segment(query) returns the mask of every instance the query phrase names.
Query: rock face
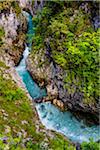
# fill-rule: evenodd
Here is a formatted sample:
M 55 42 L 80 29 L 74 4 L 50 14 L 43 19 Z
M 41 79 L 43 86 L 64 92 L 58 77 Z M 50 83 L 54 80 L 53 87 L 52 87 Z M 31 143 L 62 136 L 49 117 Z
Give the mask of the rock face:
M 20 8 L 19 7 L 18 3 L 11 1 L 13 2 L 8 2 L 8 4 L 5 0 L 5 2 L 0 2 L 0 5 L 2 9 L 0 9 L 1 14 L 0 15 L 0 29 L 2 28 L 4 30 L 4 34 L 2 38 L 2 44 L 0 46 L 0 62 L 6 65 L 7 66 L 6 71 L 7 72 L 3 72 L 4 75 L 6 79 L 9 78 L 13 80 L 18 86 L 19 87 L 23 89 L 26 93 L 30 99 L 31 99 L 25 87 L 25 86 L 22 81 L 15 69 L 14 66 L 18 64 L 22 56 L 24 50 L 25 44 L 26 34 L 27 28 L 27 24 L 26 19 L 22 12 Z M 15 12 L 19 10 L 18 9 L 21 11 L 17 12 Z M 10 75 L 10 76 L 7 75 L 11 74 Z M 14 8 L 13 6 L 14 4 Z
M 52 63 L 50 66 L 48 65 L 45 66 L 45 63 L 44 66 L 40 67 L 39 66 L 39 57 L 43 57 L 39 55 L 43 54 L 40 52 L 40 53 L 35 55 L 34 60 L 34 62 L 32 61 L 31 56 L 29 56 L 26 62 L 27 66 L 27 68 L 31 73 L 33 77 L 38 83 L 39 84 L 44 86 L 44 83 L 46 85 L 50 81 L 51 75 L 52 71 L 51 73 L 52 67 Z M 43 59 L 44 62 L 44 58 L 41 58 L 41 64 Z
M 44 67 L 40 67 L 39 64 L 38 59 L 33 59 L 32 60 L 30 55 L 27 60 L 27 68 L 28 70 L 31 74 L 33 78 L 39 85 L 40 86 L 46 86 L 47 92 L 48 97 L 41 100 L 39 101 L 42 102 L 51 101 L 51 102 L 62 110 L 67 109 L 71 110 L 77 117 L 78 118 L 82 118 L 82 119 L 86 118 L 87 120 L 86 122 L 90 123 L 90 124 L 94 122 L 94 123 L 98 124 L 99 109 L 98 105 L 94 104 L 95 103 L 89 104 L 85 104 L 83 101 L 83 95 L 82 93 L 78 93 L 70 94 L 68 92 L 64 87 L 64 84 L 63 79 L 65 74 L 63 70 L 56 64 L 55 65 L 51 62 L 49 65 L 45 64 L 44 63 Z M 36 56 L 37 58 L 37 53 Z
M 0 20 L 0 26 L 4 29 L 5 35 L 3 39 L 3 44 L 4 42 L 3 47 L 4 51 L 10 55 L 12 60 L 14 61 L 15 65 L 17 65 L 20 60 L 22 56 L 22 55 L 25 45 L 24 46 L 26 36 L 25 35 L 27 28 L 26 18 L 23 15 L 21 11 L 21 9 L 19 13 L 20 14 L 17 14 L 13 7 L 11 3 L 7 5 L 11 5 L 10 7 L 6 8 L 5 9 L 1 11 Z M 2 4 L 3 6 L 3 1 Z M 16 10 L 18 9 L 17 7 Z
M 33 16 L 36 14 L 37 10 L 41 10 L 43 6 L 45 1 L 43 0 L 38 1 L 38 0 L 33 1 L 31 0 L 27 1 L 29 0 L 19 0 L 20 6 L 23 10 L 25 10 L 31 14 Z
M 64 84 L 64 79 L 67 75 L 67 74 L 64 69 L 55 63 L 55 61 L 52 57 L 50 48 L 48 40 L 45 43 L 44 49 L 42 50 L 40 49 L 39 51 L 35 52 L 32 53 L 34 54 L 30 54 L 27 60 L 27 68 L 29 72 L 30 72 L 32 76 L 40 86 L 46 86 L 47 92 L 47 94 L 49 98 L 53 103 L 54 104 L 63 107 L 64 104 L 64 108 L 67 109 L 71 110 L 75 115 L 83 118 L 87 118 L 87 122 L 93 122 L 98 124 L 99 122 L 99 110 L 98 103 L 91 102 L 93 103 L 89 104 L 91 103 L 85 103 L 84 100 L 84 96 L 82 92 L 77 91 L 77 89 L 73 84 L 73 88 L 74 88 L 76 92 L 70 92 L 70 94 Z M 88 11 L 87 9 L 88 5 L 86 4 L 82 5 L 81 4 L 80 9 L 82 6 L 84 10 L 85 9 L 86 13 Z M 33 52 L 34 50 L 34 44 L 33 46 Z M 46 100 L 41 100 L 44 101 Z M 59 103 L 62 102 L 61 104 Z
M 14 67 L 14 63 L 11 59 L 9 55 L 9 54 L 6 53 L 0 49 L 1 54 L 0 57 L 0 62 L 4 64 L 5 64 L 6 68 L 5 70 L 4 68 L 0 66 L 0 70 L 1 68 L 0 72 L 2 69 L 3 73 L 3 77 L 6 79 L 12 79 L 12 81 L 14 81 L 18 87 L 22 88 L 25 92 L 27 96 L 31 99 L 31 98 L 26 88 L 21 79 L 16 71 Z

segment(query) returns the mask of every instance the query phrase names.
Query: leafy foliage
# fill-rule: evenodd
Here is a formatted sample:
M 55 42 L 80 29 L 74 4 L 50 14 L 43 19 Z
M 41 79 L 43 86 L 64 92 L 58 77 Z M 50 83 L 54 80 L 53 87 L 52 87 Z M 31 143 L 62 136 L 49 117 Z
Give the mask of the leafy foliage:
M 77 87 L 78 82 L 80 85 L 80 90 L 85 93 L 84 94 L 85 98 L 90 98 L 91 96 L 95 98 L 96 99 L 98 99 L 99 95 L 99 77 L 98 79 L 99 73 L 99 60 L 98 56 L 99 54 L 98 50 L 99 44 L 99 31 L 95 32 L 91 32 L 93 33 L 88 32 L 84 32 L 83 35 L 82 34 L 78 40 L 73 43 L 70 42 L 70 45 L 68 42 L 66 53 L 65 51 L 66 64 L 66 68 L 68 73 L 70 73 L 70 77 L 68 79 L 66 76 L 66 80 L 67 84 L 69 82 L 70 85 L 74 83 Z
M 100 143 L 97 143 L 92 140 L 89 141 L 91 142 L 86 143 L 88 142 L 83 142 L 81 145 L 82 150 L 99 150 L 100 148 Z
M 4 134 L 0 134 L 0 150 L 8 149 L 9 150 L 16 150 L 14 149 L 18 150 L 22 149 L 23 150 L 49 150 L 49 148 L 52 148 L 52 150 L 65 150 L 63 149 L 68 150 L 75 150 L 74 146 L 71 145 L 64 140 L 61 139 L 61 137 L 56 135 L 56 138 L 52 140 L 50 138 L 50 142 L 48 146 L 49 147 L 46 147 L 42 144 L 44 143 L 33 143 L 32 139 L 25 139 L 22 137 L 13 137 L 10 131 L 9 134 L 5 135 Z
M 39 123 L 38 125 L 38 120 L 34 107 L 33 108 L 31 102 L 28 98 L 23 90 L 19 88 L 18 87 L 14 81 L 12 79 L 8 72 L 9 72 L 9 67 L 7 67 L 1 60 L 0 62 L 0 150 L 8 149 L 9 150 L 21 150 L 19 149 L 26 150 L 43 150 L 51 148 L 53 149 L 51 150 L 55 149 L 56 145 L 62 148 L 62 147 L 61 143 L 65 143 L 65 145 L 68 145 L 69 144 L 71 148 L 71 150 L 74 150 L 74 146 L 68 141 L 63 138 L 63 136 L 60 136 L 53 133 L 54 137 L 56 138 L 54 143 L 54 139 L 47 134 L 48 133 L 45 134 L 44 130 L 45 130 L 43 126 Z M 59 142 L 56 142 L 56 141 L 59 137 Z M 39 132 L 35 129 L 39 128 Z M 46 141 L 44 140 L 47 139 Z
M 45 44 L 48 39 L 49 46 L 51 49 L 51 55 L 55 62 L 63 68 L 67 75 L 64 78 L 65 87 L 68 89 L 69 93 L 73 91 L 73 93 L 76 92 L 80 92 L 84 93 L 84 102 L 87 103 L 94 103 L 98 101 L 99 93 L 99 78 L 98 80 L 99 74 L 99 50 L 98 52 L 99 44 L 99 33 L 100 35 L 99 29 L 95 31 L 93 29 L 90 22 L 89 18 L 90 16 L 88 15 L 83 11 L 78 6 L 75 2 L 71 3 L 72 2 L 61 2 L 59 2 L 55 0 L 51 2 L 47 2 L 47 3 L 40 14 L 40 11 L 39 14 L 34 19 L 35 24 L 36 22 L 36 32 L 35 37 L 33 41 L 34 45 L 33 58 L 34 56 L 34 52 L 41 50 L 39 49 L 43 49 L 43 51 L 44 55 L 46 50 L 46 45 Z

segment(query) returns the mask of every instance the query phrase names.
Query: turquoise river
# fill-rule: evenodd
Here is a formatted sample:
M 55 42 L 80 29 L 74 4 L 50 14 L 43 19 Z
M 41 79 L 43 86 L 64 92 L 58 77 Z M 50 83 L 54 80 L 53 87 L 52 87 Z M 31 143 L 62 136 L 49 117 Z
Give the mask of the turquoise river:
M 65 111 L 67 112 L 62 112 L 57 108 L 55 106 L 48 102 L 49 103 L 44 103 L 36 104 L 36 109 L 40 119 L 43 125 L 48 129 L 56 131 L 64 135 L 72 141 L 74 142 L 78 142 L 80 143 L 84 141 L 89 141 L 89 140 L 91 137 L 94 141 L 98 141 L 99 139 L 99 126 L 94 125 L 90 127 L 86 126 L 83 122 L 84 121 L 79 121 L 75 118 L 71 112 Z M 32 37 L 34 33 L 32 18 L 28 13 L 27 15 L 28 25 L 28 29 L 27 33 L 29 34 L 28 41 L 29 44 L 26 47 L 23 54 L 23 58 L 19 64 L 16 68 L 16 70 L 22 79 L 32 99 L 39 98 L 45 96 L 46 96 L 46 90 L 44 89 L 40 89 L 39 87 L 33 80 L 26 68 L 26 62 L 25 64 L 26 59 L 30 52 L 31 48 L 32 41 Z

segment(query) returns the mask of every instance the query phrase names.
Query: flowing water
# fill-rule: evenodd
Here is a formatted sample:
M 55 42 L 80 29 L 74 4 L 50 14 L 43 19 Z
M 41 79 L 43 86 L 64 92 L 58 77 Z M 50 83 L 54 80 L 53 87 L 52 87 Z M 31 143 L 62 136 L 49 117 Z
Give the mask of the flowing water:
M 50 129 L 58 132 L 63 134 L 68 137 L 68 138 L 74 142 L 78 142 L 89 141 L 90 138 L 94 139 L 94 141 L 98 141 L 99 139 L 99 126 L 94 125 L 94 126 L 89 127 L 85 125 L 82 121 L 80 122 L 69 112 L 68 111 L 64 112 L 62 112 L 57 108 L 53 105 L 48 102 L 49 103 L 46 103 L 36 104 L 36 109 L 38 113 L 40 119 L 43 125 L 48 129 Z M 28 55 L 31 48 L 32 37 L 34 33 L 33 27 L 32 18 L 29 14 L 28 19 L 28 33 L 31 34 L 28 38 L 28 41 L 29 43 L 25 50 L 23 54 L 23 58 L 20 63 L 16 68 L 16 70 L 19 74 L 25 84 L 26 87 L 29 93 L 33 99 L 41 97 L 46 96 L 46 90 L 44 89 L 40 89 L 36 83 L 33 80 L 31 76 L 27 70 L 26 67 L 25 61 Z

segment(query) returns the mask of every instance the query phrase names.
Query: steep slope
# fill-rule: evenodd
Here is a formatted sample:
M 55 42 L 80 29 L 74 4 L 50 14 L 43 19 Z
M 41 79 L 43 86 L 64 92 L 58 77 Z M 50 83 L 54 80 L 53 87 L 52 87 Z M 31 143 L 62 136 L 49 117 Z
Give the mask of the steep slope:
M 56 146 L 60 148 L 60 150 L 63 150 L 63 146 L 64 147 L 69 150 L 74 150 L 74 148 L 70 142 L 68 141 L 63 137 L 59 135 L 49 131 L 46 131 L 39 121 L 34 107 L 32 103 L 23 89 L 18 87 L 18 86 L 11 76 L 10 67 L 5 65 L 5 63 L 1 61 L 0 62 L 0 149 L 3 150 L 5 149 L 3 148 L 15 149 L 19 149 L 28 150 L 26 149 L 39 150 L 45 148 L 50 149 L 48 148 L 55 149 Z
M 26 19 L 23 14 L 21 8 L 19 6 L 18 2 L 13 2 L 15 1 L 10 2 L 4 1 L 6 2 L 0 2 L 0 26 L 5 32 L 4 37 L 2 39 L 3 44 L 1 49 L 10 56 L 12 61 L 13 61 L 16 66 L 20 60 L 22 56 L 22 55 L 25 45 L 24 46 L 26 36 L 25 35 L 27 28 L 27 24 Z
M 99 96 L 98 69 L 99 63 L 98 56 L 99 38 L 99 34 L 98 25 L 98 21 L 93 27 L 92 22 L 96 16 L 93 18 L 94 14 L 98 16 L 98 3 L 86 2 L 59 2 L 55 0 L 51 2 L 45 2 L 45 6 L 43 8 L 34 19 L 36 26 L 36 32 L 35 37 L 33 40 L 33 49 L 27 61 L 27 67 L 30 72 L 35 80 L 42 86 L 46 86 L 49 100 L 53 101 L 54 99 L 62 101 L 64 103 L 65 109 L 70 109 L 74 113 L 75 113 L 77 117 L 84 117 L 90 123 L 94 122 L 98 124 L 99 122 L 99 102 L 98 100 Z M 94 10 L 94 6 L 97 8 L 97 12 L 93 14 Z M 94 29 L 95 26 L 95 31 Z
M 18 3 L 14 1 L 9 2 L 5 1 L 6 2 L 0 2 L 0 13 L 1 11 L 0 18 L 1 16 L 0 25 L 0 150 L 8 149 L 12 150 L 17 149 L 15 150 L 21 149 L 26 150 L 55 149 L 55 147 L 59 147 L 60 150 L 63 150 L 63 148 L 70 150 L 74 150 L 75 149 L 72 143 L 71 143 L 64 138 L 64 137 L 57 134 L 44 129 L 44 128 L 39 121 L 38 117 L 35 110 L 34 104 L 33 104 L 29 95 L 24 85 L 16 71 L 14 67 L 14 66 L 18 64 L 22 56 L 22 54 L 24 50 L 24 46 L 26 37 L 25 32 L 26 34 L 27 25 L 26 20 L 22 13 Z

